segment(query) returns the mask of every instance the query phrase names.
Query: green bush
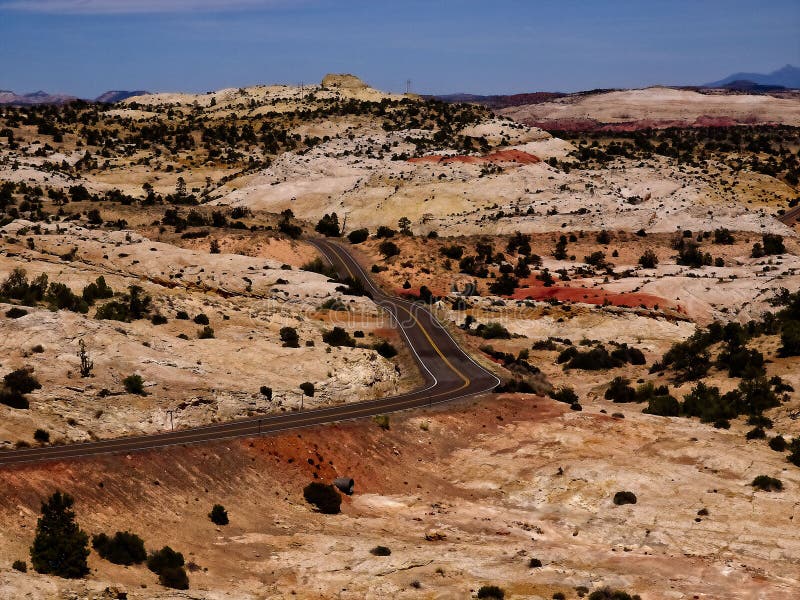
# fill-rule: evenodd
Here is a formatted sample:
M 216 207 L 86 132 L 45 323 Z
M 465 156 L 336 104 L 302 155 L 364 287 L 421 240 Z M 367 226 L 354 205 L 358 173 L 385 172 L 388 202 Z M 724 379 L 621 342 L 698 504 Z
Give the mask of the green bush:
M 30 552 L 32 566 L 38 573 L 54 575 L 65 578 L 81 578 L 89 573 L 87 558 L 90 552 L 88 546 L 88 535 L 75 523 L 75 514 L 72 508 L 75 502 L 71 496 L 57 491 L 41 506 L 42 515 L 37 522 L 36 533 Z
M 390 419 L 388 415 L 377 415 L 373 417 L 373 420 L 381 429 L 388 430 L 390 429 Z
M 35 430 L 33 436 L 34 440 L 41 443 L 46 443 L 50 441 L 50 436 L 49 432 L 43 429 L 39 428 Z
M 342 499 L 340 494 L 333 485 L 324 484 L 319 482 L 312 482 L 303 489 L 304 499 L 310 504 L 314 505 L 322 514 L 339 514 Z
M 144 385 L 144 381 L 142 377 L 137 374 L 133 374 L 123 379 L 123 385 L 125 389 L 128 393 L 141 395 L 145 395 Z
M 215 339 L 215 333 L 213 328 L 209 326 L 204 326 L 198 333 L 198 339 Z
M 391 556 L 391 551 L 387 546 L 378 545 L 370 550 L 370 553 L 375 556 Z
M 25 561 L 21 560 L 15 560 L 12 564 L 12 569 L 13 569 L 20 572 L 25 573 L 27 572 L 27 565 Z
M 779 350 L 779 355 L 784 357 L 793 356 L 800 356 L 800 322 L 792 320 L 783 324 L 781 331 L 781 340 L 782 344 Z
M 210 321 L 208 316 L 203 313 L 199 313 L 201 314 L 196 315 L 193 320 L 195 324 L 202 325 L 209 325 Z
M 303 264 L 300 268 L 303 270 L 313 272 L 324 275 L 331 279 L 336 279 L 338 276 L 334 267 L 319 257 L 317 257 L 312 260 Z
M 315 393 L 315 387 L 313 383 L 309 382 L 305 382 L 300 384 L 299 388 L 304 392 L 305 396 L 309 397 L 313 397 Z
M 96 550 L 100 557 L 105 559 L 115 564 L 125 565 L 138 564 L 144 562 L 147 558 L 143 540 L 137 535 L 126 531 L 122 532 L 118 531 L 112 538 L 103 533 L 93 536 L 92 541 L 92 547 Z
M 24 309 L 15 306 L 10 309 L 5 313 L 6 317 L 13 319 L 17 319 L 27 315 L 28 311 Z
M 226 509 L 220 504 L 215 504 L 209 514 L 209 518 L 214 524 L 222 526 L 229 524 L 229 518 Z
M 780 480 L 766 475 L 759 475 L 752 480 L 751 486 L 759 490 L 770 492 L 773 491 L 783 491 L 783 485 Z

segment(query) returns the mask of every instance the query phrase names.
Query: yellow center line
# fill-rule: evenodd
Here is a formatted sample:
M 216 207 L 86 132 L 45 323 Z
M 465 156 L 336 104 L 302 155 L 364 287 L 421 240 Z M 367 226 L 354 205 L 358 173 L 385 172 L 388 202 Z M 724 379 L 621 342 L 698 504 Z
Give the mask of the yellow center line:
M 436 352 L 452 372 L 456 374 L 464 381 L 464 385 L 459 390 L 469 385 L 471 380 L 455 367 L 451 363 L 431 337 L 426 329 L 414 315 L 404 306 L 397 304 L 397 306 L 403 310 L 413 319 Z M 338 247 L 334 244 L 330 244 L 329 246 L 344 265 L 351 277 L 355 278 L 352 272 L 344 259 L 343 259 Z

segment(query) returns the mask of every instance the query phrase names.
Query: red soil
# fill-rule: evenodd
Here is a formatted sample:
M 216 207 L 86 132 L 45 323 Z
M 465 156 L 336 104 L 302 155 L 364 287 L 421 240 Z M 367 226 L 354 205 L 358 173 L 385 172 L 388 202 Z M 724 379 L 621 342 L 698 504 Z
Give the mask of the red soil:
M 545 287 L 541 285 L 531 284 L 530 286 L 517 289 L 511 298 L 518 299 L 544 300 L 552 298 L 566 302 L 579 302 L 600 305 L 609 303 L 615 306 L 628 307 L 639 307 L 643 305 L 649 308 L 653 308 L 657 305 L 662 308 L 672 306 L 668 300 L 654 295 L 637 293 L 615 293 L 597 288 L 581 288 L 561 286 Z
M 540 162 L 540 158 L 526 152 L 517 150 L 505 150 L 496 152 L 483 156 L 467 156 L 463 155 L 451 156 L 444 156 L 434 155 L 409 159 L 408 162 L 417 163 L 427 163 L 442 164 L 457 163 L 480 164 L 514 163 L 521 164 L 534 164 Z

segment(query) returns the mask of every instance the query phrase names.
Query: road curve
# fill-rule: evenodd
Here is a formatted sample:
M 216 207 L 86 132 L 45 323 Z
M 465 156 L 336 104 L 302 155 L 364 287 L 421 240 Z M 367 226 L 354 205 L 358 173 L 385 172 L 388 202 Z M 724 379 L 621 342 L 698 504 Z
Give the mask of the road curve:
M 179 445 L 208 443 L 232 438 L 258 436 L 287 430 L 367 417 L 455 400 L 491 391 L 500 381 L 466 354 L 426 307 L 386 294 L 376 286 L 353 256 L 340 244 L 321 239 L 311 241 L 330 262 L 341 276 L 358 278 L 370 293 L 374 301 L 392 316 L 419 366 L 425 382 L 419 389 L 401 395 L 329 407 L 250 418 L 156 434 L 125 437 L 91 442 L 23 449 L 0 452 L 0 467 L 48 461 L 63 461 L 98 455 L 135 452 Z

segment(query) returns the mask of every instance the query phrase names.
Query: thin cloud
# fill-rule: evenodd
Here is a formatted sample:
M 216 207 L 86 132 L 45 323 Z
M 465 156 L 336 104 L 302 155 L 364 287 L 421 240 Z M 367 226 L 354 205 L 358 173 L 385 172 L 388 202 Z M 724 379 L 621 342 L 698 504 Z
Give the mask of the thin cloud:
M 147 13 L 175 13 L 197 11 L 221 11 L 268 8 L 292 4 L 291 0 L 16 0 L 4 1 L 0 0 L 0 9 L 42 13 L 71 14 L 114 14 Z

